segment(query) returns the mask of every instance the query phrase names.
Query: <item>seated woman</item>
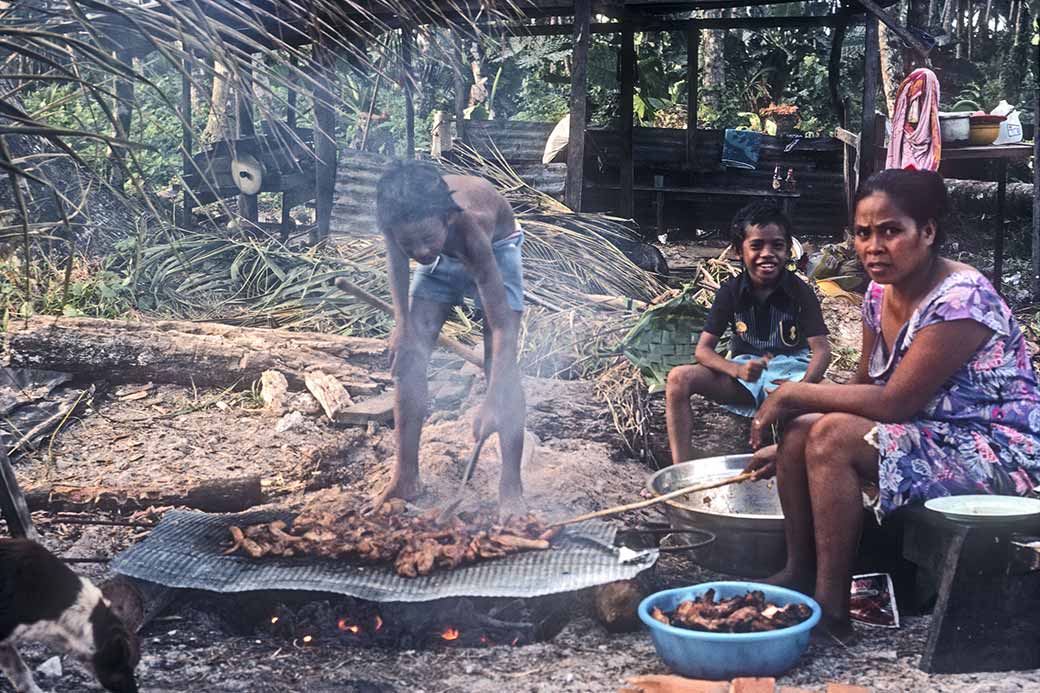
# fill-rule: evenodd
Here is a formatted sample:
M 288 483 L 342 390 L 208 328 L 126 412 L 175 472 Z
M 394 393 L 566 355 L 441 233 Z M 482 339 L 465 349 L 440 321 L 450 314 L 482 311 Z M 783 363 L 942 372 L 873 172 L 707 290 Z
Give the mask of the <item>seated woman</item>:
M 785 568 L 769 581 L 814 593 L 824 612 L 823 628 L 839 639 L 853 636 L 849 615 L 850 580 L 863 520 L 862 504 L 873 509 L 878 520 L 900 507 L 940 496 L 987 493 L 1023 495 L 1040 483 L 1040 392 L 1019 325 L 987 279 L 974 268 L 938 255 L 945 236 L 939 223 L 947 204 L 943 178 L 934 172 L 889 169 L 873 176 L 860 188 L 855 205 L 855 248 L 872 281 L 864 298 L 862 354 L 854 381 L 846 385 L 785 382 L 766 399 L 752 423 L 752 447 L 759 448 L 772 424 L 784 423 L 779 448 L 761 448 L 749 466 L 770 474 L 774 465 L 784 514 L 788 556 Z

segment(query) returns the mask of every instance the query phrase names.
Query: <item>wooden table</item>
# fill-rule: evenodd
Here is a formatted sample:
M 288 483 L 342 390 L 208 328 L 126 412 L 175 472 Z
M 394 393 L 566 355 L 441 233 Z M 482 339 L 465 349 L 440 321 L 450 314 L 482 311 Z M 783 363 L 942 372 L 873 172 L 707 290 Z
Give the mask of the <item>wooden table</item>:
M 1033 154 L 1033 143 L 1020 144 L 955 147 L 947 145 L 942 149 L 939 173 L 943 173 L 943 163 L 950 161 L 967 160 L 983 160 L 996 162 L 997 202 L 997 214 L 994 238 L 993 273 L 991 280 L 997 291 L 1001 291 L 1005 233 L 1005 203 L 1007 179 L 1007 164 L 1009 160 L 1028 160 Z M 1033 220 L 1035 225 L 1038 220 Z
M 1005 216 L 1005 203 L 1007 179 L 1007 163 L 1011 160 L 1027 160 L 1033 156 L 1034 143 L 1019 143 L 1004 145 L 964 146 L 959 147 L 947 145 L 942 148 L 939 173 L 944 174 L 944 164 L 951 161 L 979 160 L 996 162 L 997 204 L 996 226 L 994 236 L 994 252 L 992 282 L 999 293 L 1001 289 L 1005 234 L 1004 226 Z M 881 166 L 877 170 L 883 169 L 887 151 L 886 147 L 877 147 L 877 156 Z M 1035 228 L 1040 220 L 1034 219 L 1033 223 Z

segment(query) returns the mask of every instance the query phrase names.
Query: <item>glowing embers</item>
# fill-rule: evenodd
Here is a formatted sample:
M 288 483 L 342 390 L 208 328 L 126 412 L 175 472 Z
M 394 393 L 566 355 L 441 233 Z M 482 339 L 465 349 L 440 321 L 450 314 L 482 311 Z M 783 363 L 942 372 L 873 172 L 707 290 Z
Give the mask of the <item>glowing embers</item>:
M 292 644 L 299 647 L 357 646 L 407 649 L 459 647 L 518 646 L 553 637 L 566 624 L 567 610 L 549 598 L 503 600 L 499 599 L 449 599 L 418 603 L 377 603 L 343 597 L 334 597 L 330 599 L 289 605 L 279 604 L 261 622 L 260 635 L 266 635 L 281 644 Z

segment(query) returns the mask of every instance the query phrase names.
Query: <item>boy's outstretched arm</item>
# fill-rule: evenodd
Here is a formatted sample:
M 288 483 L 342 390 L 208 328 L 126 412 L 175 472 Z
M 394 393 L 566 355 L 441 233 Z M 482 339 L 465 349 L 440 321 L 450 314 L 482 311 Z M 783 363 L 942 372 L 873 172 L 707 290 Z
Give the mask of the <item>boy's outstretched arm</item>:
M 827 335 L 820 335 L 807 338 L 811 354 L 811 358 L 806 371 L 803 381 L 810 383 L 819 383 L 823 378 L 831 361 L 831 352 Z

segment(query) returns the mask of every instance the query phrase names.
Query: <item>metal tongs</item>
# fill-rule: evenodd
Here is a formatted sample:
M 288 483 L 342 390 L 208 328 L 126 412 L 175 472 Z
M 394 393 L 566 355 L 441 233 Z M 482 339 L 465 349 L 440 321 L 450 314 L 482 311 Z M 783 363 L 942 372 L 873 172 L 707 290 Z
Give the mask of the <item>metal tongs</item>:
M 462 502 L 465 489 L 472 474 L 484 444 L 489 436 L 485 435 L 476 442 L 466 467 L 457 492 L 455 498 L 447 504 L 444 508 L 438 515 L 436 521 L 439 524 L 444 524 L 450 519 L 455 511 Z

